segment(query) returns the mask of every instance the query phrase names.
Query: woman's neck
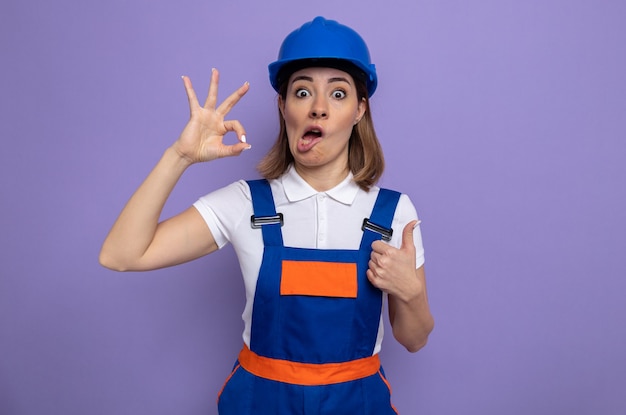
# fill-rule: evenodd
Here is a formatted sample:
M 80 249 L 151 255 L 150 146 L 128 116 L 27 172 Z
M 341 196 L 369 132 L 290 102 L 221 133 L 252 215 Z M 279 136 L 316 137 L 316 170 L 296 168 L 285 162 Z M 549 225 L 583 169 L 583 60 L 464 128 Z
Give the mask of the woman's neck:
M 295 163 L 294 167 L 299 175 L 312 187 L 319 192 L 325 192 L 335 187 L 345 179 L 349 173 L 349 169 L 346 165 L 341 168 L 334 168 L 328 165 L 325 169 L 318 166 L 312 168 L 304 166 Z

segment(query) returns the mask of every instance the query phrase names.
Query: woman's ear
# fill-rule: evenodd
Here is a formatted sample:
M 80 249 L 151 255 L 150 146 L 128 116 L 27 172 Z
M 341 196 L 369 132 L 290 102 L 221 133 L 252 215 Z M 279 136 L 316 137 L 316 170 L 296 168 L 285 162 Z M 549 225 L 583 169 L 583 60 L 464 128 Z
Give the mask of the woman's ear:
M 367 106 L 366 99 L 362 98 L 358 105 L 357 114 L 354 124 L 354 125 L 358 124 L 364 115 L 367 110 Z
M 280 111 L 283 118 L 284 118 L 284 104 L 285 106 L 284 100 L 281 95 L 278 95 L 278 107 Z

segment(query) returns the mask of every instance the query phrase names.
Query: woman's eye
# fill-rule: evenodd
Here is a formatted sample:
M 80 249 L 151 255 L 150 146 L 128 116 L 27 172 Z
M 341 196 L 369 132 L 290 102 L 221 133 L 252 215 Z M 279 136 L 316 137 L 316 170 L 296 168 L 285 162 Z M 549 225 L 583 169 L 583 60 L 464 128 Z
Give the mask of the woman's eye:
M 298 89 L 295 93 L 296 96 L 300 98 L 306 97 L 310 95 L 308 91 L 305 89 Z
M 341 99 L 345 98 L 346 94 L 345 91 L 341 90 L 337 90 L 333 92 L 332 96 L 336 99 Z

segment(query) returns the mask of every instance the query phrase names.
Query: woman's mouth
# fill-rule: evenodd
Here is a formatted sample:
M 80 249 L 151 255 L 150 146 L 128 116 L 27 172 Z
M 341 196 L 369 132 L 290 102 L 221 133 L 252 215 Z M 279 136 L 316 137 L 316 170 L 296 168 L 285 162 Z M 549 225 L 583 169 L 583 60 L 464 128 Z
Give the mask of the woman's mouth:
M 298 142 L 298 150 L 301 152 L 306 152 L 315 146 L 318 142 L 322 140 L 323 136 L 323 131 L 318 128 L 311 128 L 306 131 Z

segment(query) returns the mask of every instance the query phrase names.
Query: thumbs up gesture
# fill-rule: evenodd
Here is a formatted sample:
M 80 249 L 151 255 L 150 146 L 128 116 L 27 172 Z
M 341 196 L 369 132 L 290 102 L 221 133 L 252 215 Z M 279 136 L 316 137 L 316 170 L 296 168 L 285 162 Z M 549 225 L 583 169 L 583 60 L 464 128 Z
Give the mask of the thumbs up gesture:
M 416 275 L 416 256 L 413 234 L 415 228 L 420 222 L 415 220 L 410 222 L 404 227 L 402 235 L 402 240 L 400 248 L 396 248 L 382 241 L 375 241 L 372 245 L 372 251 L 367 272 L 367 276 L 370 282 L 376 287 L 381 290 L 399 298 L 409 299 L 419 295 L 423 289 L 421 282 Z

